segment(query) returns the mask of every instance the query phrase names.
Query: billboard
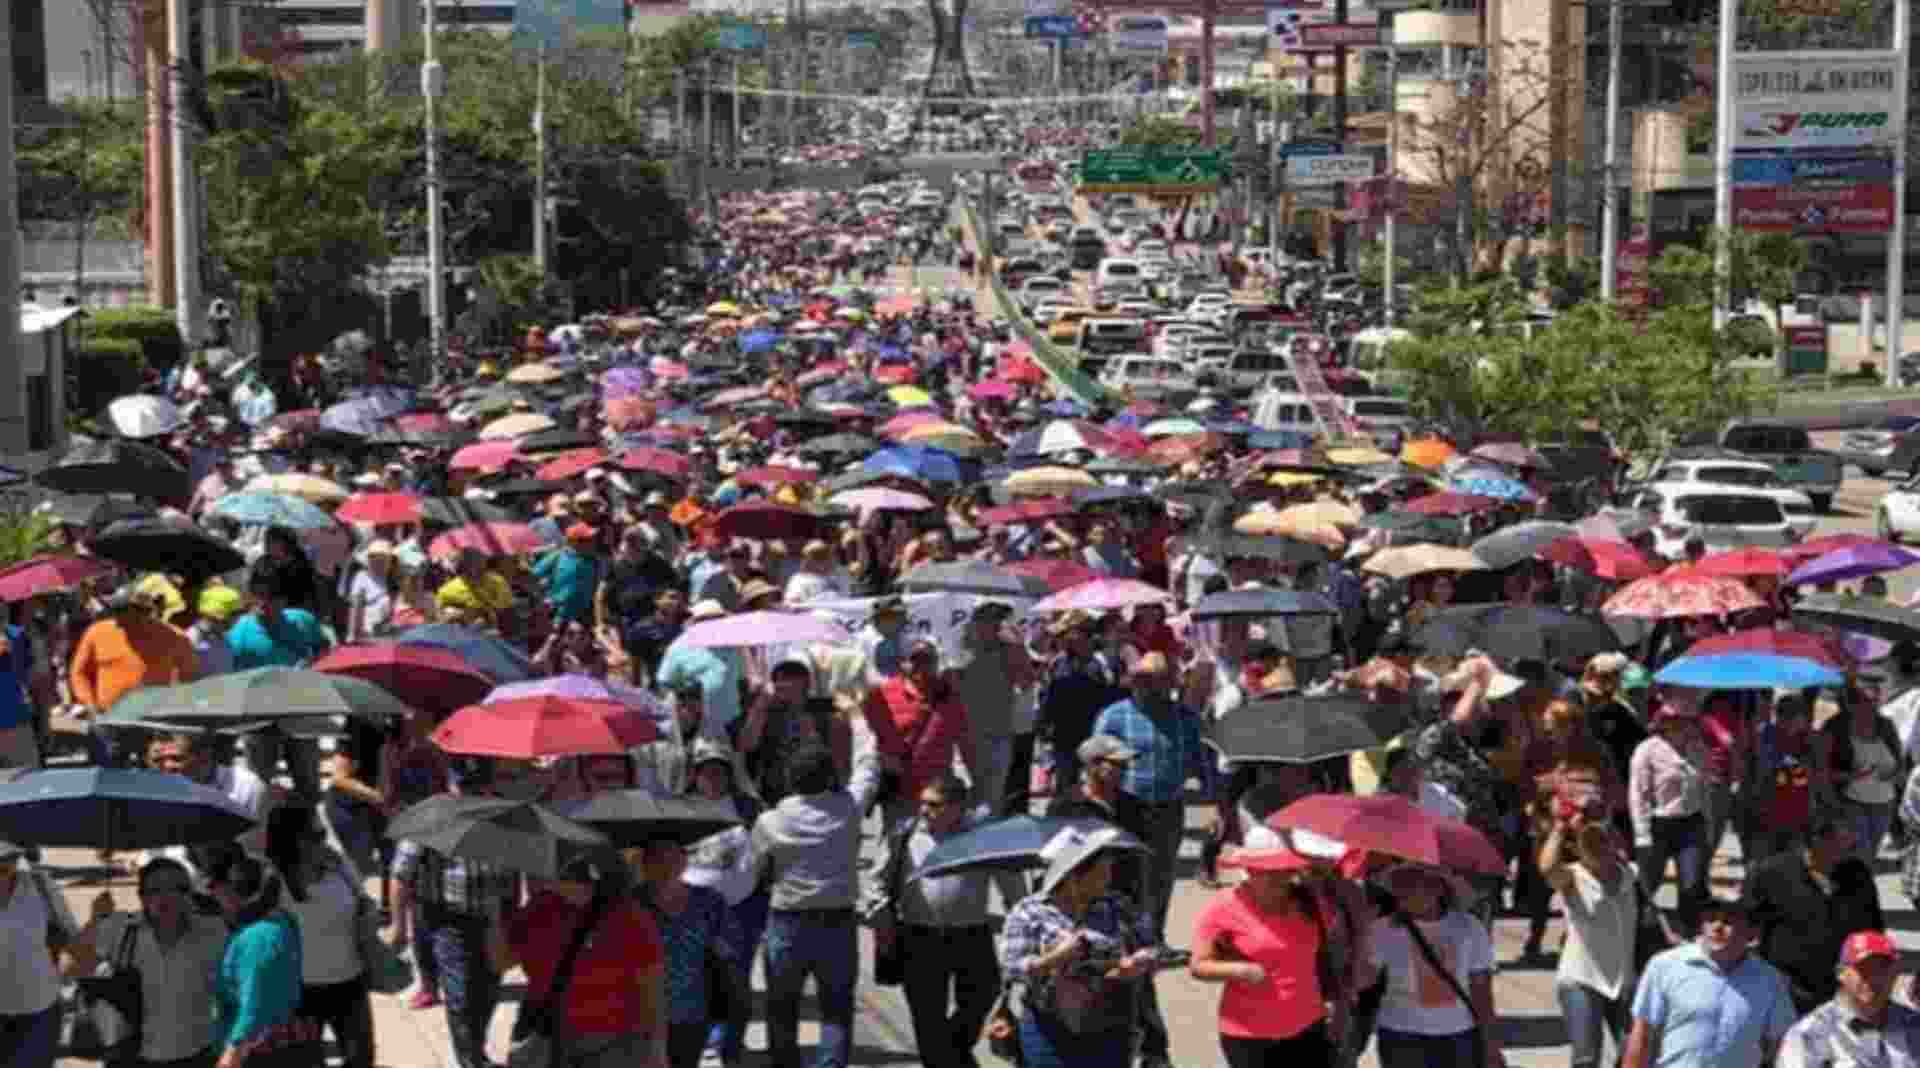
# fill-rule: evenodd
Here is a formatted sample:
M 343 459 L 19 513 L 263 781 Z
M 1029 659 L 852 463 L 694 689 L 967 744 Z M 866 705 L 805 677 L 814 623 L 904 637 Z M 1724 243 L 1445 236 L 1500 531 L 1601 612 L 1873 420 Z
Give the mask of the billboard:
M 1868 150 L 1890 152 L 1903 132 L 1904 93 L 1893 52 L 1759 52 L 1734 55 L 1735 150 Z
M 623 0 L 519 0 L 514 9 L 514 37 L 529 43 L 543 43 L 550 47 L 565 48 L 577 42 L 584 36 L 626 33 L 628 4 Z M 688 9 L 685 4 L 634 3 L 636 14 L 684 14 Z
M 1165 17 L 1153 15 L 1116 15 L 1107 21 L 1109 46 L 1115 51 L 1137 53 L 1164 53 L 1167 49 L 1169 24 Z
M 1890 185 L 1879 183 L 1856 183 L 1825 186 L 1736 186 L 1731 195 L 1734 226 L 1748 230 L 1832 233 L 1886 232 L 1892 229 L 1894 214 L 1894 194 Z

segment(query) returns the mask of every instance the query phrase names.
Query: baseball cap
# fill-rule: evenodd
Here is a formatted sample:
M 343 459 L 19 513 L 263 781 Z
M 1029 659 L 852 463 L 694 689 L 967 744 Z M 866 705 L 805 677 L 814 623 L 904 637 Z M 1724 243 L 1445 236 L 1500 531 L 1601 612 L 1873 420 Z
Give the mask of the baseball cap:
M 1840 963 L 1844 966 L 1851 966 L 1873 957 L 1884 957 L 1897 960 L 1899 956 L 1899 948 L 1885 931 L 1868 929 L 1854 932 L 1845 939 L 1841 950 Z

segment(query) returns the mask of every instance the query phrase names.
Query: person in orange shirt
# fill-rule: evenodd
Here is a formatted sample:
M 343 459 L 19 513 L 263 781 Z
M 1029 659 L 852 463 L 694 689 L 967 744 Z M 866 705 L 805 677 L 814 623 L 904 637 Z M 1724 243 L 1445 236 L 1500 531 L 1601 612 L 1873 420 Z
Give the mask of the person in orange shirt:
M 126 588 L 115 595 L 109 606 L 111 614 L 88 627 L 76 645 L 70 661 L 69 682 L 72 695 L 89 719 L 103 713 L 128 692 L 148 685 L 166 685 L 191 681 L 199 675 L 198 657 L 187 635 L 158 619 L 159 598 L 154 594 Z M 111 756 L 99 731 L 92 734 L 95 761 L 104 765 Z

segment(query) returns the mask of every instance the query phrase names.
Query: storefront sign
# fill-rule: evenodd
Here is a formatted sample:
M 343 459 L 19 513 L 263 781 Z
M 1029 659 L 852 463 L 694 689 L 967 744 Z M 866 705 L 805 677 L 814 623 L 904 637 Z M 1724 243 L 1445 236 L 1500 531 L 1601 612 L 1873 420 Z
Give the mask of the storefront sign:
M 1892 187 L 1882 184 L 1853 184 L 1823 187 L 1750 186 L 1733 189 L 1733 220 L 1736 227 L 1750 230 L 1818 233 L 1889 232 L 1893 226 L 1894 198 Z

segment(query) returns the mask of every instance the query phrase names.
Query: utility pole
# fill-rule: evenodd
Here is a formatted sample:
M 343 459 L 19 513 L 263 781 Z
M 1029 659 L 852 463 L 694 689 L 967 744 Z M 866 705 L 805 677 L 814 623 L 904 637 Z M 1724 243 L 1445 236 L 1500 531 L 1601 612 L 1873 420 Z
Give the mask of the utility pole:
M 1608 0 L 1608 67 L 1605 104 L 1605 134 L 1603 167 L 1603 213 L 1601 243 L 1601 295 L 1603 303 L 1611 304 L 1616 298 L 1617 257 L 1620 225 L 1617 169 L 1618 163 L 1618 136 L 1623 28 L 1622 0 Z
M 1343 154 L 1346 150 L 1348 109 L 1348 50 L 1346 44 L 1337 44 L 1334 50 L 1334 78 L 1333 123 L 1334 139 Z M 1335 271 L 1346 270 L 1348 263 L 1348 228 L 1341 215 L 1348 209 L 1348 184 L 1342 181 L 1335 183 L 1333 191 L 1336 209 L 1331 218 L 1332 255 Z M 1345 26 L 1349 15 L 1349 0 L 1334 0 L 1334 24 Z
M 1389 72 L 1388 131 L 1384 181 L 1385 191 L 1383 237 L 1385 245 L 1383 261 L 1383 324 L 1390 341 L 1395 321 L 1396 302 L 1397 216 L 1400 206 L 1397 202 L 1399 191 L 1397 149 L 1399 123 L 1398 110 L 1398 50 L 1396 42 L 1388 48 Z
M 1906 185 L 1908 173 L 1908 155 L 1907 138 L 1896 139 L 1892 184 L 1894 200 L 1892 226 L 1889 238 L 1886 283 L 1888 292 L 1886 381 L 1889 386 L 1899 385 L 1900 357 L 1905 353 L 1904 328 L 1907 316 L 1904 294 L 1904 283 L 1908 201 Z M 1911 36 L 1912 4 L 1904 1 L 1895 5 L 1894 26 L 1894 43 L 1896 51 L 1894 85 L 1902 87 L 1909 85 L 1911 76 Z M 1899 107 L 1903 117 L 1911 106 L 1910 99 L 1902 96 Z
M 6 65 L 0 80 L 0 232 L 9 238 L 0 242 L 0 286 L 6 287 L 12 311 L 0 316 L 0 345 L 10 357 L 0 362 L 0 448 L 18 453 L 27 451 L 29 437 L 25 409 L 25 387 L 17 354 L 21 351 L 20 319 L 21 269 L 19 242 L 11 238 L 18 233 L 17 180 L 14 133 L 14 81 L 11 19 L 0 19 L 0 62 Z M 55 441 L 64 440 L 64 428 L 54 427 Z
M 533 255 L 540 284 L 544 289 L 549 277 L 548 188 L 547 127 L 545 111 L 547 89 L 546 68 L 546 46 L 543 40 L 538 53 L 536 100 L 532 120 L 536 143 L 534 202 L 534 232 Z
M 198 212 L 196 207 L 197 177 L 193 161 L 193 121 L 186 106 L 191 38 L 189 0 L 168 0 L 168 44 L 173 102 L 173 134 L 171 156 L 173 178 L 171 204 L 175 235 L 175 275 L 176 323 L 189 350 L 204 342 L 204 309 L 201 305 Z
M 1731 257 L 1732 217 L 1731 168 L 1735 133 L 1733 72 L 1736 37 L 1739 27 L 1738 0 L 1720 0 L 1716 67 L 1716 105 L 1715 180 L 1714 328 L 1716 332 L 1724 329 L 1731 313 Z M 1896 9 L 1905 5 L 1897 2 Z
M 429 341 L 429 358 L 437 363 L 445 351 L 447 335 L 446 297 L 443 258 L 443 211 L 438 139 L 438 99 L 444 87 L 444 72 L 437 58 L 437 0 L 423 0 L 425 57 L 421 69 L 421 84 L 424 108 L 425 180 L 427 203 L 427 234 Z
M 75 234 L 73 290 L 76 304 L 85 307 L 85 263 L 86 245 L 93 216 L 94 195 L 83 180 L 81 212 Z M 85 83 L 85 99 L 90 102 L 94 101 L 94 52 L 90 49 L 82 51 Z M 88 159 L 88 132 L 89 120 L 83 111 L 77 135 L 81 161 Z
M 702 108 L 703 112 L 703 126 L 701 140 L 701 165 L 703 176 L 711 162 L 714 150 L 714 126 L 713 103 L 715 83 L 715 74 L 713 58 L 708 57 L 703 64 Z
M 732 112 L 730 142 L 730 161 L 737 168 L 740 162 L 743 142 L 742 125 L 742 66 L 739 54 L 735 52 L 732 62 Z

